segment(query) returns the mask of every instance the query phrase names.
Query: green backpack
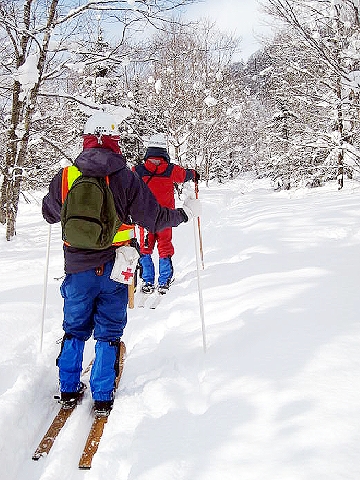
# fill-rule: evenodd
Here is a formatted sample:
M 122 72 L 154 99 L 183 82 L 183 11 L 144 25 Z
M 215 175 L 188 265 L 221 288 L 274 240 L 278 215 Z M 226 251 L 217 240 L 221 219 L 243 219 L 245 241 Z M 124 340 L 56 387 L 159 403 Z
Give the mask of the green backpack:
M 61 211 L 62 238 L 65 243 L 74 247 L 82 249 L 87 249 L 102 250 L 108 248 L 112 244 L 114 236 L 121 224 L 115 208 L 113 195 L 105 179 L 103 178 L 85 176 L 81 174 L 73 182 L 64 200 Z

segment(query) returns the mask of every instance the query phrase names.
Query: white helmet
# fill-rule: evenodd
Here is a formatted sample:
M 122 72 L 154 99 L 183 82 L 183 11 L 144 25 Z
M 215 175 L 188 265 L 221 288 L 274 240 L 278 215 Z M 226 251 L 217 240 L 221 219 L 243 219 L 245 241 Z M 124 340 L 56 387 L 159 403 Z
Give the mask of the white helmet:
M 158 133 L 151 136 L 148 142 L 148 147 L 155 147 L 167 149 L 167 143 L 165 135 L 161 133 Z
M 84 127 L 84 134 L 90 134 L 98 136 L 105 135 L 117 135 L 118 133 L 117 123 L 114 117 L 107 113 L 99 111 L 92 115 L 87 121 Z

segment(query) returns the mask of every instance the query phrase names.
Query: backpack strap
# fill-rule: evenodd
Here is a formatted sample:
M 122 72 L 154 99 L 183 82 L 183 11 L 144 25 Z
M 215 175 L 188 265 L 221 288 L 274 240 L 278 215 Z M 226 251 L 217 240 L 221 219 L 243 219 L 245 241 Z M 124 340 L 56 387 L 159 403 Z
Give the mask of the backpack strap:
M 64 203 L 66 197 L 71 187 L 76 179 L 82 175 L 82 173 L 75 165 L 71 165 L 63 168 L 62 177 L 62 190 L 61 195 L 62 199 L 62 203 Z M 105 180 L 107 184 L 108 186 L 109 184 L 109 176 L 104 176 Z
M 82 175 L 82 174 L 78 168 L 74 165 L 63 168 L 62 177 L 62 190 L 61 192 L 62 202 L 63 204 L 69 191 L 72 185 L 77 178 Z

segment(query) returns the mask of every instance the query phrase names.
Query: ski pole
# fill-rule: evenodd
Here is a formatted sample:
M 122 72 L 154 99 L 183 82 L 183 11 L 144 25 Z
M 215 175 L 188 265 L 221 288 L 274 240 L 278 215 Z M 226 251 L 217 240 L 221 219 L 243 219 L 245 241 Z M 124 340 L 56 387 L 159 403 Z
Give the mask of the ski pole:
M 202 290 L 200 278 L 200 232 L 196 225 L 195 221 L 193 222 L 194 228 L 195 250 L 196 254 L 197 274 L 198 289 L 199 301 L 200 314 L 202 327 L 203 347 L 205 354 L 207 349 L 206 342 L 205 320 L 204 318 L 204 308 Z M 196 218 L 199 220 L 199 217 Z
M 199 249 L 201 257 L 202 268 L 204 271 L 204 263 L 203 248 L 201 230 L 200 221 L 200 217 L 197 217 L 198 231 L 199 245 Z M 195 181 L 195 196 L 197 200 L 199 196 L 199 192 L 198 181 Z
M 49 224 L 48 229 L 47 247 L 46 254 L 46 261 L 44 273 L 43 299 L 42 304 L 42 312 L 41 325 L 40 348 L 40 354 L 42 351 L 44 328 L 45 317 L 46 303 L 47 293 L 48 279 L 49 261 L 50 251 L 51 229 L 51 224 Z

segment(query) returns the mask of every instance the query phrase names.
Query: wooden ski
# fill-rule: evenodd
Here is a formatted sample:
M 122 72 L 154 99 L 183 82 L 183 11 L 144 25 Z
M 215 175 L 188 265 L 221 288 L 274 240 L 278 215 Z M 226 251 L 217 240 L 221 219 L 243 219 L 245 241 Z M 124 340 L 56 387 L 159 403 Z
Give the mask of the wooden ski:
M 77 403 L 73 407 L 69 408 L 61 407 L 58 413 L 57 413 L 48 429 L 35 451 L 32 457 L 33 460 L 38 460 L 42 457 L 48 454 L 61 430 L 65 424 L 67 420 L 73 412 L 84 394 L 82 394 Z
M 32 457 L 33 460 L 37 460 L 43 456 L 48 454 L 54 442 L 60 431 L 71 414 L 76 407 L 66 409 L 62 407 L 53 420 L 48 430 L 39 444 Z
M 77 406 L 81 401 L 85 391 L 85 389 L 81 394 L 77 402 L 74 406 L 70 408 L 66 408 L 62 406 L 58 412 L 53 419 L 53 420 L 47 431 L 40 442 L 34 453 L 32 457 L 33 460 L 39 460 L 42 456 L 46 456 L 50 451 L 56 439 L 67 420 L 71 415 Z M 90 372 L 93 362 L 93 358 L 87 367 L 83 371 L 81 375 L 82 378 Z
M 79 462 L 79 469 L 87 470 L 91 468 L 92 460 L 98 449 L 99 444 L 103 433 L 104 427 L 108 420 L 108 416 L 96 416 L 93 420 L 93 422 L 88 435 L 84 449 Z M 123 369 L 126 350 L 124 342 L 120 342 L 119 369 L 119 373 L 116 379 L 115 384 L 115 390 L 117 389 L 120 381 Z

